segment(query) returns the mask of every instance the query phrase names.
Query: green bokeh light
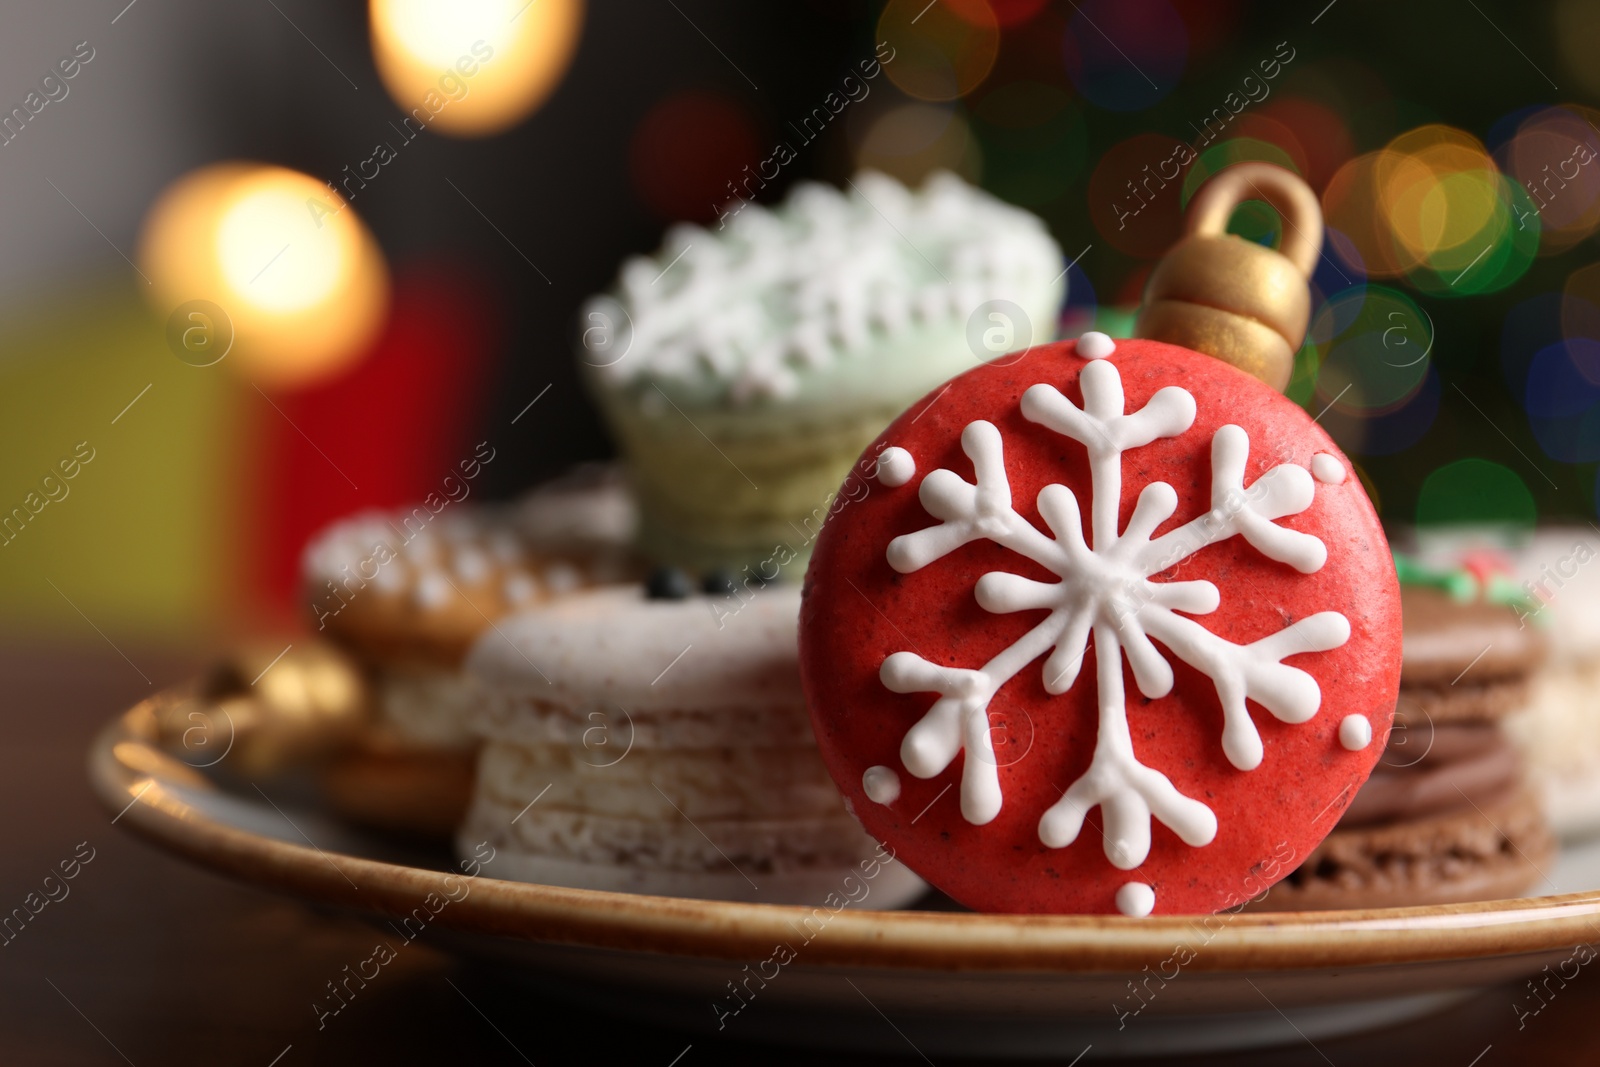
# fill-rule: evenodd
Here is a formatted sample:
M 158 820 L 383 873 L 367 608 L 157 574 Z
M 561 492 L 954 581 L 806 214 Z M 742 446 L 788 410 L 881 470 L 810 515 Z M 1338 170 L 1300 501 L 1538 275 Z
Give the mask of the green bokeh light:
M 1423 482 L 1417 500 L 1416 522 L 1419 526 L 1456 524 L 1532 526 L 1537 518 L 1537 509 L 1533 497 L 1523 480 L 1509 468 L 1481 458 L 1465 458 L 1435 469 Z
M 1395 409 L 1412 397 L 1423 382 L 1433 355 L 1434 334 L 1431 320 L 1410 297 L 1382 285 L 1354 286 L 1333 295 L 1318 308 L 1308 332 L 1308 346 L 1316 349 L 1309 365 L 1315 375 L 1315 392 L 1322 404 L 1337 404 L 1342 411 L 1376 414 Z M 1308 367 L 1308 360 L 1302 357 L 1298 369 Z

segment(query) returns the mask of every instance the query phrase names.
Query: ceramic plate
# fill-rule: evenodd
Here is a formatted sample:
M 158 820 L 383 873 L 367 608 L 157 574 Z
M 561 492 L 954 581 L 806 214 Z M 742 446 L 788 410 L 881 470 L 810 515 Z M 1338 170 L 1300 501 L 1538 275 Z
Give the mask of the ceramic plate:
M 277 783 L 270 794 L 245 783 L 223 783 L 164 753 L 157 744 L 156 697 L 122 715 L 99 734 L 89 755 L 92 787 L 122 827 L 209 869 L 265 889 L 370 916 L 398 932 L 506 962 L 550 996 L 596 1002 L 663 1024 L 750 1038 L 904 1053 L 1012 1055 L 1144 1054 L 1249 1047 L 1330 1036 L 1393 1022 L 1444 1006 L 1477 987 L 1517 978 L 1568 958 L 1575 944 L 1592 940 L 1600 912 L 1600 847 L 1569 849 L 1550 878 L 1549 896 L 1468 904 L 1379 910 L 1180 917 L 1014 916 L 923 910 L 888 912 L 718 902 L 568 889 L 494 879 L 491 862 L 469 879 L 443 854 L 401 855 L 394 845 L 341 824 Z

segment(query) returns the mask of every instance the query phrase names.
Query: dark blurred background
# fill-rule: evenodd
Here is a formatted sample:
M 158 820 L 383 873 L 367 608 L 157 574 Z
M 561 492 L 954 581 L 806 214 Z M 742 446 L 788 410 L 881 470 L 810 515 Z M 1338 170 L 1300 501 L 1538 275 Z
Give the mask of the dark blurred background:
M 573 353 L 580 302 L 609 284 L 624 256 L 653 250 L 673 221 L 706 222 L 781 141 L 795 156 L 756 196 L 771 203 L 798 179 L 842 180 L 869 165 L 912 182 L 945 167 L 1044 217 L 1072 263 L 1062 331 L 1125 330 L 1150 264 L 1180 233 L 1182 206 L 1202 178 L 1239 159 L 1268 159 L 1300 171 L 1321 195 L 1331 234 L 1314 282 L 1319 306 L 1290 391 L 1350 450 L 1388 522 L 1593 517 L 1600 436 L 1600 272 L 1591 264 L 1600 203 L 1596 5 L 1578 2 L 1391 5 L 1352 0 L 1294 5 L 1168 0 L 956 0 L 756 5 L 686 1 L 539 5 L 517 15 L 470 90 L 419 133 L 401 127 L 413 101 L 393 71 L 407 44 L 371 31 L 376 9 L 418 6 L 277 0 L 221 5 L 182 0 L 13 4 L 0 14 L 0 105 L 27 111 L 0 156 L 0 512 L 22 505 L 30 518 L 0 537 L 0 622 L 94 642 L 93 628 L 155 642 L 290 624 L 294 563 L 306 536 L 336 515 L 418 499 L 481 440 L 496 451 L 472 492 L 501 499 L 609 446 L 578 381 Z M 380 143 L 393 153 L 335 221 L 375 237 L 389 300 L 352 351 L 319 355 L 290 331 L 208 368 L 177 357 L 166 331 L 196 254 L 161 255 L 153 205 L 186 174 L 227 159 L 294 169 L 317 185 L 369 167 Z M 548 81 L 495 129 L 450 128 L 494 98 L 491 75 L 538 67 Z M 411 29 L 450 53 L 503 4 L 462 3 Z M 570 61 L 515 28 L 565 11 L 578 27 Z M 1233 229 L 1270 242 L 1279 223 L 1262 205 L 1246 205 Z M 68 483 L 41 481 L 84 447 L 93 456 Z M 1196 158 L 1169 182 L 1151 177 L 1185 145 Z M 85 47 L 92 54 L 65 83 L 40 80 Z M 894 57 L 876 78 L 859 77 L 883 41 Z M 819 108 L 830 116 L 814 140 L 800 130 Z

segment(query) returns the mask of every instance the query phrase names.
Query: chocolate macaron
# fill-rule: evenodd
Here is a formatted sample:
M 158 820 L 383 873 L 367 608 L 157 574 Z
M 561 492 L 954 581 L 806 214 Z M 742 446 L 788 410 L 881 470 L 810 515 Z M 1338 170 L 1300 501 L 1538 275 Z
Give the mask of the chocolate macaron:
M 1519 896 L 1538 886 L 1555 853 L 1555 840 L 1517 751 L 1501 724 L 1526 706 L 1532 677 L 1546 654 L 1542 633 L 1521 625 L 1515 610 L 1480 600 L 1459 600 L 1443 589 L 1420 585 L 1402 585 L 1403 647 L 1401 685 L 1394 723 L 1378 766 L 1338 821 L 1337 827 L 1294 873 L 1272 890 L 1262 907 L 1274 910 L 1365 908 L 1448 903 Z

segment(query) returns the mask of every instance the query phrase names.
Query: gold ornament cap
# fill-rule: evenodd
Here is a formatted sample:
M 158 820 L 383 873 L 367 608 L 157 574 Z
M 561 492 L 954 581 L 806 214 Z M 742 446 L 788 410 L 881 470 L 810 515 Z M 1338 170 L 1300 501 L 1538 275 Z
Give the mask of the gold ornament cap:
M 1205 182 L 1189 205 L 1184 237 L 1158 262 L 1149 279 L 1133 335 L 1177 344 L 1221 358 L 1281 391 L 1290 381 L 1294 356 L 1305 337 L 1310 315 L 1309 277 L 1320 254 L 1323 237 L 1322 213 L 1316 195 L 1300 176 L 1270 163 L 1247 162 L 1228 167 Z M 1284 222 L 1281 249 L 1275 250 L 1225 232 L 1234 210 L 1246 200 L 1263 200 L 1278 211 Z

